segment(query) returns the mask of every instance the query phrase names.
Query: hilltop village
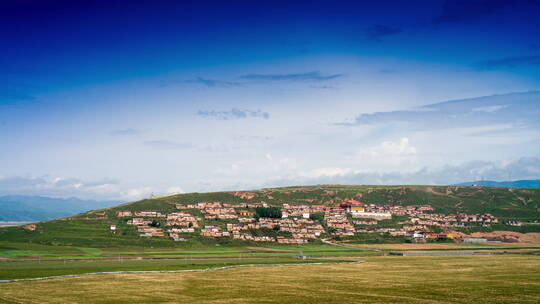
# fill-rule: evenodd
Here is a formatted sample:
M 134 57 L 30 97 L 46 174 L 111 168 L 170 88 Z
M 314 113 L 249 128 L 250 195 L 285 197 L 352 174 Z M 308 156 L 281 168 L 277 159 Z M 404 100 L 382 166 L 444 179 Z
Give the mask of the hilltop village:
M 126 223 L 135 227 L 141 237 L 169 237 L 176 241 L 184 241 L 196 235 L 214 238 L 230 238 L 237 240 L 260 242 L 275 242 L 285 244 L 304 244 L 314 240 L 341 239 L 354 238 L 355 235 L 375 233 L 387 235 L 391 237 L 401 237 L 420 242 L 432 239 L 452 240 L 456 238 L 455 229 L 472 225 L 486 227 L 493 223 L 498 223 L 498 219 L 490 214 L 445 214 L 433 213 L 433 208 L 428 205 L 388 205 L 368 204 L 352 199 L 348 199 L 333 206 L 284 203 L 280 206 L 270 205 L 264 202 L 233 203 L 215 202 L 206 202 L 190 203 L 174 202 L 177 212 L 166 213 L 149 210 L 145 211 L 117 211 L 116 216 L 125 219 Z M 111 230 L 117 229 L 111 226 Z

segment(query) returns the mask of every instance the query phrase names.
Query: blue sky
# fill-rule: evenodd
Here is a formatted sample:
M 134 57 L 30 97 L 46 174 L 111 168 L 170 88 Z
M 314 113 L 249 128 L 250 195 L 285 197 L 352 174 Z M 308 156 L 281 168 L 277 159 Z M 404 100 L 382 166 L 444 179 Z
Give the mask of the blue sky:
M 443 1 L 110 1 L 7 1 L 0 2 L 0 194 L 31 194 L 126 200 L 165 193 L 321 183 L 407 184 L 411 183 L 446 184 L 485 178 L 499 180 L 540 177 L 540 40 L 540 4 L 536 1 L 471 0 Z

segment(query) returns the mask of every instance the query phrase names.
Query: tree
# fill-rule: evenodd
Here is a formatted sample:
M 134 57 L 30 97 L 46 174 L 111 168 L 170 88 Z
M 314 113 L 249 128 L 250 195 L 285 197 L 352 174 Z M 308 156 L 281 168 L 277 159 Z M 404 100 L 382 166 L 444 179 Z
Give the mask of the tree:
M 324 212 L 315 212 L 310 214 L 310 219 L 314 221 L 322 222 L 324 219 Z
M 262 207 L 258 207 L 255 209 L 256 215 L 257 217 L 270 218 L 281 218 L 282 216 L 281 209 L 276 207 L 267 207 L 269 208 Z

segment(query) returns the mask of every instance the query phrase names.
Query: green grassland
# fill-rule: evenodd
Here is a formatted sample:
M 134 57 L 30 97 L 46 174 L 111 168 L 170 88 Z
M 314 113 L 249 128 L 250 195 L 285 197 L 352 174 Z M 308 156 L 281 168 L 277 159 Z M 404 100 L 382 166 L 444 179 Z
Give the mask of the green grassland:
M 112 260 L 102 259 L 83 260 L 25 261 L 4 262 L 0 267 L 0 280 L 5 280 L 48 277 L 55 276 L 84 274 L 100 272 L 137 271 L 166 271 L 189 270 L 216 268 L 227 266 L 244 265 L 287 264 L 329 262 L 342 262 L 342 260 L 300 260 L 289 254 L 285 256 L 277 256 L 261 258 L 253 257 L 244 257 L 238 256 L 234 258 L 199 258 L 195 255 L 181 259 L 157 259 L 151 260 L 145 259 L 141 260 L 123 259 L 120 258 Z
M 228 247 L 216 246 L 211 246 L 196 249 L 174 248 L 130 247 L 94 248 L 63 246 L 53 246 L 33 244 L 4 242 L 0 241 L 1 246 L 0 253 L 0 258 L 11 259 L 23 259 L 27 260 L 36 259 L 47 260 L 116 258 L 151 257 L 155 258 L 164 257 L 178 258 L 189 257 L 209 257 L 268 256 L 293 255 L 301 253 L 311 256 L 326 255 L 368 255 L 373 254 L 373 249 L 328 245 L 282 245 L 269 243 L 265 246 Z
M 116 218 L 116 212 L 121 210 L 140 211 L 152 210 L 168 213 L 177 211 L 175 204 L 219 201 L 226 203 L 255 202 L 264 201 L 271 205 L 278 206 L 284 203 L 303 204 L 319 204 L 332 206 L 344 200 L 353 198 L 366 203 L 411 205 L 426 204 L 432 205 L 436 213 L 492 213 L 501 220 L 540 221 L 540 189 L 518 189 L 446 186 L 359 186 L 321 185 L 316 186 L 276 188 L 251 191 L 254 197 L 250 199 L 244 199 L 227 192 L 203 193 L 192 193 L 142 200 L 106 209 L 91 211 L 66 218 L 37 223 L 35 231 L 26 230 L 21 227 L 8 227 L 0 228 L 0 257 L 7 254 L 3 251 L 16 250 L 24 250 L 17 253 L 12 251 L 12 255 L 21 256 L 26 254 L 22 251 L 30 249 L 13 248 L 13 244 L 20 243 L 29 246 L 39 245 L 57 247 L 80 248 L 180 248 L 188 250 L 221 247 L 267 246 L 270 244 L 252 243 L 225 238 L 202 238 L 198 233 L 185 235 L 187 242 L 176 242 L 166 237 L 140 238 L 134 226 L 126 225 L 126 218 Z M 528 225 L 520 227 L 494 225 L 490 227 L 470 227 L 468 232 L 498 230 L 513 230 L 521 232 L 540 232 L 540 225 Z M 383 235 L 363 235 L 359 234 L 349 240 L 362 243 L 404 242 L 403 238 L 394 238 Z M 224 228 L 226 221 L 202 219 L 201 224 L 218 224 Z M 117 226 L 117 233 L 112 233 L 108 228 L 113 224 Z M 393 222 L 380 222 L 385 226 L 396 225 L 395 219 Z M 200 216 L 200 210 L 189 210 L 193 215 Z M 317 245 L 322 244 L 316 239 L 312 244 Z M 37 248 L 36 252 L 44 251 Z M 165 220 L 159 220 L 162 225 Z
M 283 266 L 275 267 L 244 267 L 203 272 L 99 275 L 71 278 L 9 283 L 0 284 L 0 303 L 206 303 L 359 303 L 540 303 L 540 256 L 507 255 L 500 256 L 392 257 L 370 257 L 362 258 L 365 262 L 360 264 Z
M 90 273 L 95 272 L 126 271 L 149 271 L 199 269 L 245 264 L 279 264 L 320 262 L 320 259 L 333 259 L 325 262 L 338 260 L 342 258 L 376 255 L 382 254 L 377 249 L 324 245 L 310 245 L 296 246 L 275 244 L 264 247 L 232 247 L 212 246 L 196 249 L 170 248 L 130 247 L 95 248 L 45 245 L 7 242 L 0 241 L 0 280 L 42 277 Z M 310 258 L 306 260 L 298 260 L 297 255 L 304 255 Z
M 261 246 L 255 247 L 250 246 L 242 247 L 208 246 L 204 248 L 193 249 L 177 248 L 127 247 L 97 248 L 45 245 L 29 243 L 11 242 L 0 241 L 0 279 L 28 278 L 64 274 L 76 274 L 100 271 L 142 270 L 165 270 L 190 269 L 214 267 L 218 265 L 232 265 L 250 263 L 271 263 L 310 262 L 297 260 L 297 255 L 305 255 L 310 259 L 330 258 L 339 259 L 345 257 L 378 255 L 382 253 L 376 249 L 327 245 L 306 245 L 298 246 L 273 244 L 265 247 Z

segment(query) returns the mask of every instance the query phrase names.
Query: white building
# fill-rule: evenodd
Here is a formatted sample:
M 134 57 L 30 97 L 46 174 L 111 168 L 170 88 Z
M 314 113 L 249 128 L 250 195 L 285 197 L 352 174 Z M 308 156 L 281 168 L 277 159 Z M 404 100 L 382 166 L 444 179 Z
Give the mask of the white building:
M 355 212 L 350 214 L 355 218 L 364 218 L 383 219 L 391 219 L 392 216 L 391 213 L 387 213 L 371 212 Z

